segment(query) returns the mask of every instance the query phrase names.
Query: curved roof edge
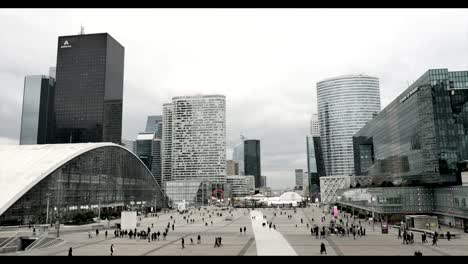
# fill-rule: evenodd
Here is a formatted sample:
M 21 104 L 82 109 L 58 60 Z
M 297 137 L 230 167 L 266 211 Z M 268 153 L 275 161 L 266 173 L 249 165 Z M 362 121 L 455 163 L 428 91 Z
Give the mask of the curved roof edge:
M 65 144 L 22 145 L 8 145 L 0 146 L 0 162 L 8 162 L 8 159 L 2 159 L 2 152 L 6 148 L 30 148 L 39 147 L 47 150 L 47 146 L 51 146 L 51 148 L 56 148 L 55 153 L 57 155 L 61 155 L 60 151 L 67 150 L 71 153 L 66 153 L 65 157 L 53 163 L 48 167 L 42 168 L 43 170 L 34 171 L 34 169 L 21 167 L 24 173 L 13 175 L 9 177 L 19 178 L 18 181 L 23 180 L 24 184 L 23 186 L 11 186 L 14 188 L 9 188 L 10 192 L 6 191 L 2 191 L 3 195 L 0 194 L 0 216 L 4 213 L 16 202 L 41 181 L 68 162 L 81 155 L 90 151 L 105 147 L 118 147 L 133 155 L 144 167 L 152 177 L 158 187 L 162 190 L 151 171 L 146 166 L 135 154 L 124 147 L 114 143 L 87 143 Z M 0 168 L 0 183 L 2 180 L 12 180 L 7 177 L 10 175 L 4 175 L 2 170 Z M 45 162 L 41 160 L 36 160 L 36 162 Z M 72 148 L 77 146 L 76 150 Z M 25 171 L 29 170 L 29 174 Z M 3 179 L 2 176 L 7 176 Z M 71 149 L 67 149 L 68 146 Z M 48 155 L 54 157 L 50 154 Z
M 317 84 L 330 81 L 343 79 L 350 78 L 368 78 L 375 79 L 379 80 L 379 78 L 377 77 L 364 74 L 351 74 L 347 75 L 343 75 L 327 78 L 317 82 Z

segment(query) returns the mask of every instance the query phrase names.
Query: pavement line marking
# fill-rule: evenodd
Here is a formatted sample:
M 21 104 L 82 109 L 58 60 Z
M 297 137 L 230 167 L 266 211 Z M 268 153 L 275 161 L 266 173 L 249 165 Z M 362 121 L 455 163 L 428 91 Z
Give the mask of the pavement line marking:
M 243 256 L 251 246 L 255 240 L 255 237 L 253 236 L 252 235 L 246 244 L 240 251 L 238 254 L 238 256 Z
M 272 231 L 269 227 L 263 227 L 262 224 L 265 220 L 263 219 L 263 215 L 260 211 L 254 210 L 250 213 L 252 225 L 253 233 L 254 233 L 257 251 L 257 255 L 292 255 L 297 256 L 297 253 L 281 233 L 273 229 Z M 252 217 L 254 215 L 255 221 Z

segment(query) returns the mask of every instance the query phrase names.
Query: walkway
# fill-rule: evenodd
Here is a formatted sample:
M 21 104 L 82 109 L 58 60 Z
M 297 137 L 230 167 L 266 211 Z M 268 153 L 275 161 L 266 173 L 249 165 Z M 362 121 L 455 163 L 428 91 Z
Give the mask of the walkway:
M 263 213 L 257 210 L 253 210 L 250 215 L 252 223 L 252 227 L 255 238 L 257 250 L 257 255 L 261 256 L 264 255 L 290 255 L 296 256 L 297 254 L 295 250 L 291 246 L 282 234 L 273 229 L 271 229 L 267 226 L 263 227 L 262 224 L 267 221 L 263 219 Z M 252 219 L 253 216 L 256 219 Z

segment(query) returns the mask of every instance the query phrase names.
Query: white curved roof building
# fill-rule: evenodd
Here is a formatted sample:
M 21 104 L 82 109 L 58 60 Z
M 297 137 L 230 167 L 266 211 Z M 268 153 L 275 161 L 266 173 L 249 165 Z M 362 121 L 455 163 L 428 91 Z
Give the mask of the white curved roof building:
M 99 199 L 103 205 L 110 204 L 123 206 L 131 200 L 141 200 L 149 203 L 157 196 L 162 199 L 163 195 L 152 174 L 137 157 L 126 149 L 113 143 L 80 143 L 78 144 L 19 145 L 0 145 L 0 185 L 3 189 L 0 193 L 0 225 L 11 222 L 16 217 L 23 225 L 27 222 L 41 223 L 41 219 L 35 218 L 45 211 L 44 204 L 48 196 L 50 200 L 50 208 L 54 208 L 59 216 L 65 219 L 76 211 L 93 209 Z M 133 189 L 142 192 L 139 194 L 132 192 Z M 164 204 L 160 200 L 160 206 Z

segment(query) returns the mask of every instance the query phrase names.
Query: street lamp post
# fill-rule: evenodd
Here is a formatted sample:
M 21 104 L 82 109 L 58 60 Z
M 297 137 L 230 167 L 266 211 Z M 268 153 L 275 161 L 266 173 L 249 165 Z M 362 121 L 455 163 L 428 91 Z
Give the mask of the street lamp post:
M 101 199 L 102 198 L 98 197 L 98 219 L 100 224 L 101 219 L 100 212 L 100 205 Z
M 50 193 L 46 193 L 47 200 L 46 213 L 46 225 L 48 225 L 49 213 L 49 201 Z

